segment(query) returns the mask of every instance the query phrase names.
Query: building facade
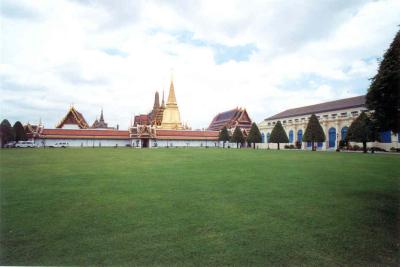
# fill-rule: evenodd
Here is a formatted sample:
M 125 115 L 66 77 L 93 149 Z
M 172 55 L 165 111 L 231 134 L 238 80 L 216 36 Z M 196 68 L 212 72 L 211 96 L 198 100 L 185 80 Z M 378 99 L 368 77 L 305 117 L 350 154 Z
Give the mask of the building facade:
M 365 95 L 354 97 L 307 106 L 286 110 L 263 120 L 258 126 L 262 134 L 262 142 L 258 147 L 267 148 L 276 148 L 276 144 L 269 143 L 269 137 L 273 128 L 278 121 L 281 121 L 289 139 L 289 144 L 295 145 L 298 141 L 301 145 L 302 149 L 311 149 L 311 143 L 307 143 L 302 141 L 303 134 L 307 126 L 309 117 L 313 114 L 317 116 L 326 136 L 326 141 L 316 144 L 318 150 L 336 150 L 339 145 L 339 141 L 345 140 L 348 128 L 351 124 L 363 111 L 367 111 L 366 104 L 366 100 Z M 368 143 L 368 147 L 379 147 L 389 151 L 391 147 L 399 148 L 399 134 L 394 134 L 389 131 L 381 133 L 381 142 L 372 142 Z

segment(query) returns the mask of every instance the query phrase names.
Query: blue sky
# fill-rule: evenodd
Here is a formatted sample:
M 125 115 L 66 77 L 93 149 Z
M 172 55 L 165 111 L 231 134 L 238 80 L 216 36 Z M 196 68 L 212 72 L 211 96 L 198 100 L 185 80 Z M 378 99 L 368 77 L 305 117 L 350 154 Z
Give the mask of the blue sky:
M 72 103 L 91 124 L 103 108 L 106 121 L 112 125 L 119 124 L 122 129 L 129 127 L 133 114 L 150 112 L 155 90 L 167 93 L 172 71 L 182 119 L 194 128 L 206 128 L 215 114 L 238 106 L 246 108 L 254 121 L 258 122 L 285 109 L 366 93 L 370 78 L 374 76 L 378 66 L 377 61 L 388 47 L 399 27 L 400 0 L 368 1 L 355 0 L 323 1 L 152 1 L 64 0 L 54 1 L 2 0 L 0 8 L 1 30 L 1 49 L 0 78 L 2 94 L 0 101 L 0 116 L 9 120 L 35 123 L 41 119 L 45 126 L 51 128 L 61 119 Z

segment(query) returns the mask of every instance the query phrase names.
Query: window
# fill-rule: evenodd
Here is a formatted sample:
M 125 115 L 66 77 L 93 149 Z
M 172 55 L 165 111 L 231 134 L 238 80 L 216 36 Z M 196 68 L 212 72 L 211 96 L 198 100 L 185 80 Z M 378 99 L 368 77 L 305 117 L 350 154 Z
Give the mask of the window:
M 281 123 L 285 124 L 286 122 L 286 120 L 282 120 L 284 121 Z
M 292 123 L 292 120 L 287 121 L 290 123 Z
M 293 143 L 294 135 L 294 134 L 293 130 L 290 130 L 289 133 L 289 143 Z
M 328 115 L 323 115 L 323 118 L 328 118 Z
M 298 122 L 299 120 L 300 119 L 295 119 L 295 122 Z
M 337 114 L 335 113 L 336 114 L 331 114 L 332 119 L 333 118 L 336 118 Z
M 343 117 L 347 117 L 347 112 L 344 112 L 340 114 L 342 118 Z
M 359 111 L 358 113 L 358 111 L 353 111 L 351 112 L 352 116 L 358 116 Z
M 272 125 L 270 124 L 272 123 L 268 122 L 268 126 Z

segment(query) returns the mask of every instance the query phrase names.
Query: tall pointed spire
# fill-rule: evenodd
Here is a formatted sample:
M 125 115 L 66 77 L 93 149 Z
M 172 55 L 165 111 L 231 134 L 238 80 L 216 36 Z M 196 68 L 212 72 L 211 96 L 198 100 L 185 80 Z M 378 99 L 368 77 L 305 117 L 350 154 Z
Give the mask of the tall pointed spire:
M 156 91 L 155 96 L 154 102 L 153 109 L 154 110 L 158 109 L 160 106 L 159 98 L 159 94 L 158 91 Z
M 176 99 L 174 87 L 173 80 L 171 79 L 169 94 L 167 104 L 167 106 L 173 104 L 171 105 L 175 105 L 177 104 Z
M 104 122 L 103 112 L 103 108 L 101 109 L 100 122 Z
M 164 95 L 164 89 L 163 91 L 162 102 L 161 107 L 164 108 L 165 108 L 165 104 Z
M 165 109 L 163 112 L 163 116 L 161 126 L 159 126 L 163 129 L 183 129 L 183 126 L 181 122 L 179 109 L 177 103 L 175 93 L 174 86 L 172 78 L 171 79 L 170 88 L 168 98 Z

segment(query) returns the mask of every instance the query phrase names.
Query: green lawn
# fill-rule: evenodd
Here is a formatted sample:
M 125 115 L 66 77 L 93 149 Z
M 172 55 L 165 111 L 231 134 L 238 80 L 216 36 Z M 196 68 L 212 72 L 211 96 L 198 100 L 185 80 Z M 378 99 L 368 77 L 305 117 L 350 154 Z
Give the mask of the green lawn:
M 394 155 L 326 152 L 201 149 L 75 149 L 17 149 L 0 151 L 1 161 L 1 248 L 0 265 L 31 265 L 235 265 L 325 265 L 399 265 L 400 155 Z

